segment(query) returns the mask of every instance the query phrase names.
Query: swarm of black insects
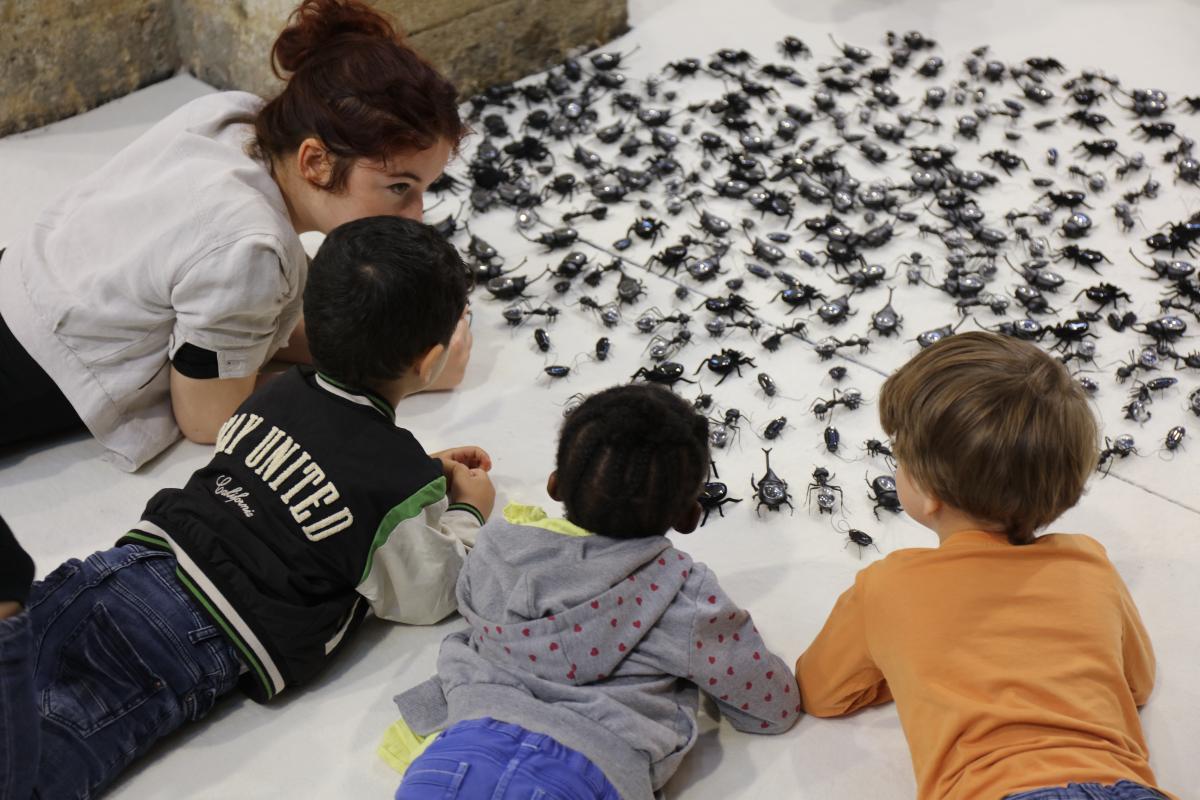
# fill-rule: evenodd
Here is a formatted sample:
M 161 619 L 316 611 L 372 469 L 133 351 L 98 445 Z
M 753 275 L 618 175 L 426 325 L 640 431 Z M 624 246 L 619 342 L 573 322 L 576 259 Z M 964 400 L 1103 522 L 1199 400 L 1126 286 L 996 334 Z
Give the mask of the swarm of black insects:
M 531 384 L 567 383 L 574 396 L 617 380 L 649 381 L 707 402 L 715 464 L 744 438 L 759 440 L 776 453 L 765 496 L 748 460 L 746 475 L 713 496 L 750 493 L 770 510 L 778 489 L 811 473 L 817 458 L 869 460 L 872 477 L 848 504 L 860 513 L 886 494 L 887 444 L 879 440 L 870 403 L 846 375 L 885 375 L 917 351 L 965 329 L 981 328 L 1037 343 L 1062 361 L 1120 425 L 1099 455 L 1104 474 L 1128 469 L 1129 454 L 1156 452 L 1168 460 L 1187 448 L 1186 430 L 1200 414 L 1200 349 L 1190 342 L 1200 319 L 1200 283 L 1192 260 L 1200 254 L 1200 214 L 1184 212 L 1200 198 L 1200 155 L 1192 138 L 1200 95 L 1131 85 L 1099 69 L 1076 70 L 1045 54 L 1015 59 L 980 46 L 966 51 L 911 31 L 886 33 L 872 42 L 806 41 L 791 35 L 758 52 L 732 47 L 656 66 L 634 50 L 610 49 L 570 59 L 538 76 L 488 88 L 464 107 L 475 134 L 431 191 L 437 202 L 426 218 L 460 247 L 475 284 L 473 312 L 529 342 Z M 871 516 L 862 516 L 850 540 L 861 550 L 873 544 Z M 567 317 L 591 327 L 585 339 L 556 333 Z M 872 431 L 853 441 L 843 433 L 865 423 Z M 797 468 L 789 467 L 789 453 L 804 454 Z

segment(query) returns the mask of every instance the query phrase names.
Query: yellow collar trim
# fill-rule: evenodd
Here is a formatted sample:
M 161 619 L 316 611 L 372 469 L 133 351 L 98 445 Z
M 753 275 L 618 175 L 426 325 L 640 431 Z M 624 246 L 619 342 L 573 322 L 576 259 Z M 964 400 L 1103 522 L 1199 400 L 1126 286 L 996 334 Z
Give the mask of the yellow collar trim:
M 532 526 L 571 537 L 583 537 L 592 536 L 590 532 L 562 518 L 551 518 L 540 506 L 520 504 L 511 502 L 502 510 L 505 520 L 511 524 Z

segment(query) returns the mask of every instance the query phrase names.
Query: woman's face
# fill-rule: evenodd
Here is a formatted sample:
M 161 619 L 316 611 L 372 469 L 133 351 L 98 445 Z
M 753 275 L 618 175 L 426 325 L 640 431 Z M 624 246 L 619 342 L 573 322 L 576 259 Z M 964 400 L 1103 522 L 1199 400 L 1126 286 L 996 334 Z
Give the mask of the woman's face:
M 424 150 L 399 153 L 382 162 L 363 159 L 355 162 L 348 173 L 345 185 L 339 193 L 323 192 L 314 224 L 317 229 L 325 233 L 346 222 L 373 216 L 395 216 L 419 221 L 423 220 L 424 193 L 428 186 L 441 175 L 449 159 L 452 146 L 448 140 L 440 139 L 432 146 Z

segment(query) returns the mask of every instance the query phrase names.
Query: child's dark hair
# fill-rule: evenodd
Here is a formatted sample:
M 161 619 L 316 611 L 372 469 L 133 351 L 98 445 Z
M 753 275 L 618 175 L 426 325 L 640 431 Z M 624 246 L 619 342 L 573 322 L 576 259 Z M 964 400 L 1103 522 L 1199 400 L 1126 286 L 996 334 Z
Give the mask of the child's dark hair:
M 1097 425 L 1085 393 L 1063 364 L 1032 344 L 989 332 L 975 331 L 949 337 L 917 354 L 888 378 L 879 395 L 880 419 L 884 430 L 892 439 L 895 456 L 914 482 L 926 493 L 981 520 L 1001 523 L 1012 544 L 1030 544 L 1037 529 L 1050 523 L 1078 501 L 1097 460 Z
M 438 344 L 448 344 L 464 309 L 468 287 L 467 271 L 456 249 L 426 224 L 391 216 L 377 216 L 345 223 L 330 232 L 309 267 L 303 302 L 307 339 L 316 366 L 328 375 L 351 386 L 366 388 L 400 377 L 416 358 Z
M 606 389 L 586 399 L 563 423 L 556 457 L 558 492 L 571 522 L 595 534 L 620 538 L 635 538 L 662 535 L 684 516 L 698 497 L 708 469 L 709 455 L 707 421 L 686 402 L 666 389 L 649 385 L 626 385 Z
M 467 131 L 458 112 L 456 87 L 406 44 L 402 35 L 384 16 L 358 0 L 303 0 L 275 42 L 271 52 L 273 71 L 288 81 L 281 93 L 264 106 L 256 118 L 253 151 L 262 159 L 277 159 L 296 150 L 307 137 L 317 137 L 335 157 L 332 173 L 324 188 L 335 193 L 342 190 L 354 159 L 384 161 L 395 152 L 427 149 L 440 139 L 446 139 L 456 148 Z

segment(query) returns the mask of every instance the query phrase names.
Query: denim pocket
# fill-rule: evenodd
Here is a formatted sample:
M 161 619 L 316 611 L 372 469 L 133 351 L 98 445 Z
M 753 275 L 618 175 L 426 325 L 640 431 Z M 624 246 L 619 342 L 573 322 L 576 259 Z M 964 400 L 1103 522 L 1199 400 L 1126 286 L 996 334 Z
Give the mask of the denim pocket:
M 407 771 L 395 796 L 395 800 L 455 800 L 459 797 L 463 782 L 470 767 L 468 762 L 455 762 L 444 759 L 423 759 L 419 757 Z
M 138 707 L 164 688 L 164 684 L 147 666 L 114 621 L 103 603 L 97 603 L 63 642 L 53 680 L 42 692 L 42 704 L 45 716 L 73 730 L 81 737 L 87 737 Z

